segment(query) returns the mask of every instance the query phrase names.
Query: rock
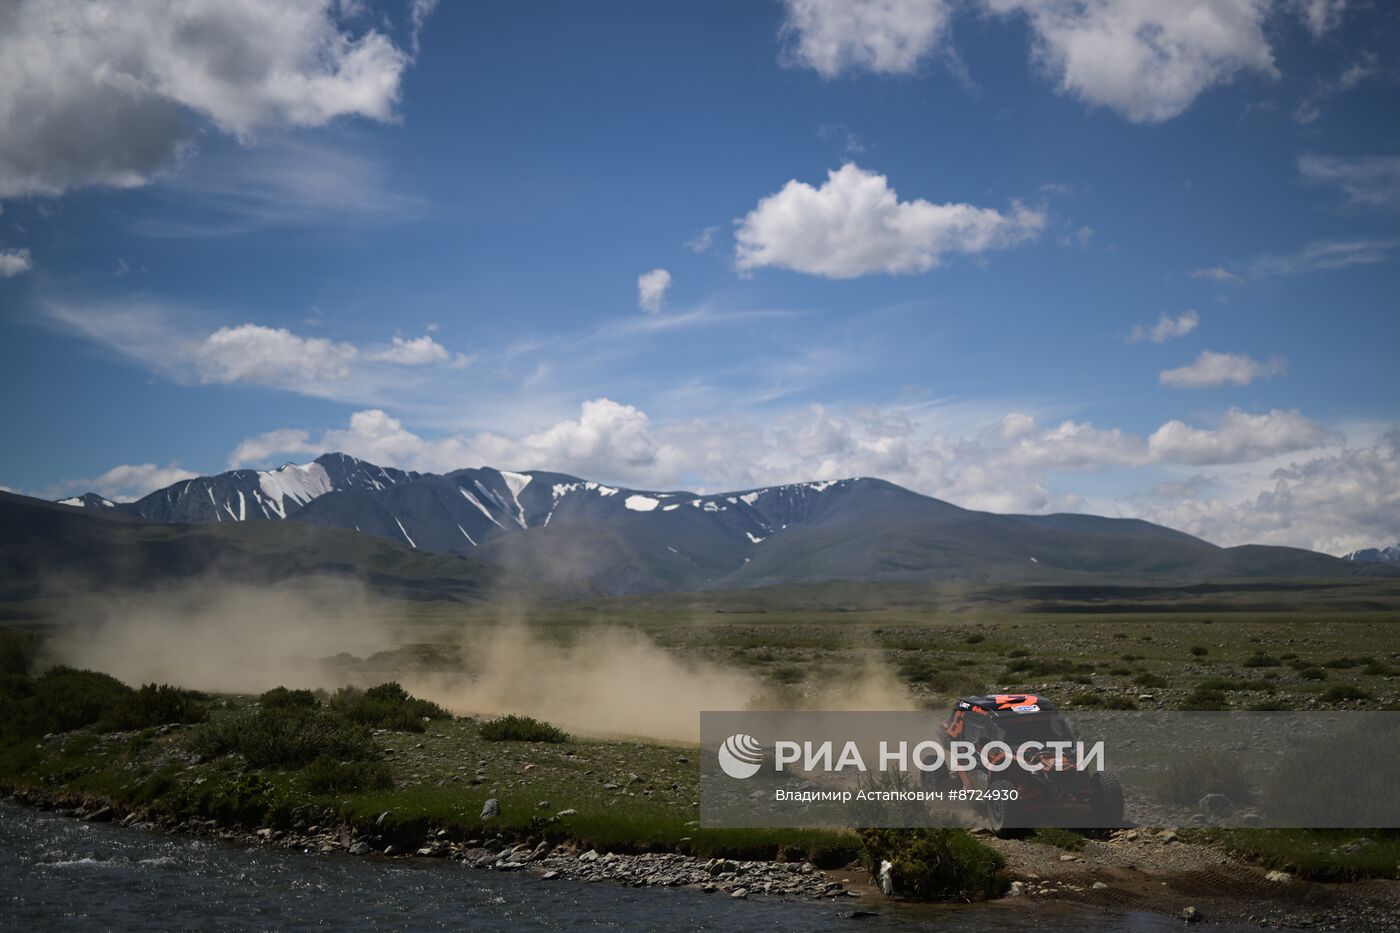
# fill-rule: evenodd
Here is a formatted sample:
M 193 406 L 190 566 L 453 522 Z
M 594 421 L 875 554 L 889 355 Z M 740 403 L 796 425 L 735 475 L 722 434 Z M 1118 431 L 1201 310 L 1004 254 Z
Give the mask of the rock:
M 386 820 L 390 815 L 390 811 L 385 811 L 380 814 L 376 820 L 376 826 L 382 826 Z
M 1015 897 L 1022 896 L 1026 893 L 1026 886 L 1024 882 L 1018 880 L 1012 882 L 1009 887 L 1007 892 L 1007 896 Z
M 542 880 L 552 880 L 560 877 L 560 870 L 553 870 L 546 871 L 541 877 Z
M 578 861 L 582 863 L 588 863 L 595 862 L 600 858 L 600 854 L 595 849 L 591 849 L 578 857 Z
M 1201 912 L 1195 906 L 1187 906 L 1181 910 L 1179 915 L 1182 920 L 1187 923 L 1192 923 L 1199 922 L 1202 918 Z
M 1096 881 L 1092 883 L 1091 888 L 1093 890 L 1107 890 L 1109 886 L 1105 883 L 1100 881 Z
M 555 819 L 561 819 L 565 817 L 576 815 L 578 811 L 572 808 L 562 810 L 555 814 Z
M 858 909 L 846 912 L 842 916 L 847 919 L 857 919 L 878 916 L 876 911 Z
M 111 806 L 104 806 L 88 815 L 85 819 L 91 822 L 106 822 L 114 819 L 114 812 Z
M 1277 870 L 1273 870 L 1268 872 L 1265 876 L 1266 881 L 1274 883 L 1288 883 L 1292 881 L 1292 875 L 1286 872 Z
M 1079 857 L 1071 853 L 1062 853 L 1059 857 L 1059 862 L 1075 862 L 1079 861 Z
M 489 798 L 485 802 L 481 811 L 480 820 L 484 821 L 496 818 L 500 816 L 500 805 L 498 799 L 494 798 Z
M 261 828 L 256 831 L 255 835 L 262 841 L 268 841 L 272 839 L 274 832 L 273 828 Z
M 747 899 L 749 892 L 747 888 L 740 887 L 732 891 L 730 896 L 734 899 Z
M 1137 696 L 1138 701 L 1146 702 L 1150 702 L 1155 700 L 1155 695 L 1148 693 L 1144 693 Z
M 368 854 L 370 850 L 369 845 L 363 841 L 357 841 L 349 846 L 347 850 L 350 855 L 360 856 Z
M 1177 833 L 1173 830 L 1169 829 L 1164 829 L 1157 833 L 1157 839 L 1163 843 L 1173 843 L 1178 841 Z

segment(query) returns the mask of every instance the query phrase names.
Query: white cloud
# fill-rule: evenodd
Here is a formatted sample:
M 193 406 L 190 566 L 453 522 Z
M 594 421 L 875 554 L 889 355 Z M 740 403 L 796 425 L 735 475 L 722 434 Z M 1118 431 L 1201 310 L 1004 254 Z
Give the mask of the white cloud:
M 1149 327 L 1145 325 L 1135 325 L 1127 338 L 1129 342 L 1139 342 L 1146 340 L 1159 344 L 1171 339 L 1182 337 L 1192 332 L 1199 324 L 1199 314 L 1193 309 L 1189 309 L 1176 317 L 1163 313 L 1155 324 Z
M 1375 53 L 1361 52 L 1337 77 L 1319 80 L 1313 89 L 1301 98 L 1294 110 L 1293 119 L 1301 125 L 1310 126 L 1322 117 L 1324 104 L 1331 99 L 1356 87 L 1363 81 L 1382 73 L 1379 58 Z
M 1305 154 L 1298 159 L 1298 168 L 1304 178 L 1311 182 L 1335 186 L 1341 190 L 1351 205 L 1394 210 L 1400 208 L 1400 156 L 1379 156 L 1348 158 Z
M 359 351 L 352 345 L 320 338 L 304 338 L 281 328 L 272 328 L 251 324 L 243 324 L 232 327 L 222 327 L 191 347 L 189 351 L 201 383 L 246 383 L 283 387 L 347 379 Z
M 1337 26 L 1348 4 L 1348 0 L 1293 0 L 1293 4 L 1309 30 L 1316 37 L 1321 37 Z
M 1162 385 L 1178 388 L 1207 388 L 1229 384 L 1242 386 L 1247 385 L 1258 379 L 1268 378 L 1286 372 L 1286 363 L 1280 358 L 1274 358 L 1264 363 L 1245 355 L 1215 352 L 1204 349 L 1193 363 L 1178 368 L 1161 371 L 1158 378 Z
M 69 493 L 95 492 L 114 501 L 131 501 L 161 488 L 198 475 L 175 464 L 160 466 L 151 463 L 116 466 L 96 478 L 75 480 L 63 484 L 63 489 Z
M 1153 460 L 1196 465 L 1251 462 L 1282 454 L 1321 447 L 1338 440 L 1338 435 L 1304 416 L 1297 410 L 1273 410 L 1265 414 L 1254 415 L 1231 407 L 1213 430 L 1190 427 L 1177 419 L 1158 427 L 1148 439 L 1148 448 Z
M 849 278 L 872 273 L 911 274 L 935 268 L 948 253 L 979 254 L 989 250 L 1009 247 L 1039 234 L 1046 224 L 1045 214 L 1015 203 L 1009 213 L 959 203 L 935 204 L 925 200 L 900 201 L 885 177 L 849 163 L 830 173 L 820 188 L 792 179 L 778 192 L 765 198 L 739 222 L 735 262 L 741 271 L 774 266 L 831 278 Z
M 684 244 L 690 251 L 698 254 L 707 252 L 711 247 L 715 237 L 721 229 L 717 226 L 710 226 L 704 228 Z
M 228 465 L 230 469 L 237 469 L 245 465 L 262 463 L 277 454 L 290 455 L 318 454 L 324 452 L 315 448 L 310 442 L 310 435 L 306 430 L 288 428 L 271 431 L 243 440 L 228 457 Z
M 672 278 L 669 272 L 662 268 L 657 268 L 639 275 L 637 280 L 638 298 L 639 307 L 649 313 L 656 314 L 662 310 L 667 292 L 671 284 Z
M 1394 427 L 1371 446 L 1350 447 L 1278 468 L 1261 478 L 1264 488 L 1254 493 L 1229 485 L 1221 496 L 1169 494 L 1132 503 L 1128 512 L 1181 529 L 1223 545 L 1258 543 L 1303 547 L 1339 555 L 1359 548 L 1400 542 L 1400 427 Z
M 912 73 L 942 43 L 951 19 L 951 4 L 945 0 L 784 0 L 786 11 L 781 34 L 786 41 L 785 58 L 792 63 L 813 69 L 827 79 L 836 77 L 847 71 L 867 71 L 884 75 Z
M 1228 284 L 1240 284 L 1244 280 L 1220 266 L 1193 269 L 1187 273 L 1190 278 Z
M 381 121 L 391 120 L 409 55 L 373 27 L 355 35 L 343 28 L 340 10 L 327 0 L 288 4 L 273 0 L 186 0 L 177 7 L 134 0 L 91 3 L 80 0 L 20 0 L 0 12 L 0 126 L 0 196 L 53 195 L 85 185 L 136 187 L 173 162 L 194 138 L 190 115 L 196 114 L 224 132 L 249 141 L 259 129 L 282 126 L 321 126 L 339 117 L 358 116 Z
M 1049 0 L 982 0 L 989 9 L 1002 14 L 1025 13 L 1034 32 L 1034 58 L 1059 84 L 1060 91 L 1092 104 L 1108 107 L 1136 122 L 1158 123 L 1179 115 L 1210 87 L 1228 82 L 1243 71 L 1277 74 L 1262 24 L 1270 5 L 1266 0 Z
M 85 306 L 49 301 L 40 306 L 50 322 L 131 359 L 176 382 L 210 384 L 248 384 L 286 390 L 313 396 L 375 402 L 383 389 L 402 381 L 405 370 L 430 366 L 465 367 L 471 358 L 461 353 L 452 354 L 428 335 L 413 339 L 393 338 L 387 346 L 361 347 L 346 341 L 301 336 L 287 329 L 248 323 L 218 327 L 210 333 L 193 322 L 201 316 L 196 312 L 140 302 Z
M 0 249 L 0 278 L 11 278 L 29 271 L 32 267 L 32 260 L 30 252 L 26 247 L 19 249 Z
M 424 335 L 418 338 L 406 339 L 397 336 L 393 337 L 389 348 L 367 354 L 369 359 L 402 365 L 413 366 L 448 362 L 453 359 L 452 354 L 443 346 L 430 336 Z
M 1321 241 L 1308 244 L 1296 253 L 1285 255 L 1272 255 L 1259 257 L 1250 263 L 1249 272 L 1252 277 L 1259 278 L 1337 269 L 1391 261 L 1400 247 L 1400 239 L 1362 239 L 1346 241 Z

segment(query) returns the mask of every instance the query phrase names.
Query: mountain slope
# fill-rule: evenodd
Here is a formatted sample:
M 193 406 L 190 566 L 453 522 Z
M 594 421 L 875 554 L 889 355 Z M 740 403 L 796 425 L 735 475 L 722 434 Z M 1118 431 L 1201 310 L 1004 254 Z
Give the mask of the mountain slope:
M 801 483 L 716 494 L 632 490 L 545 471 L 512 472 L 483 467 L 436 475 L 383 469 L 342 454 L 327 454 L 306 465 L 288 464 L 274 471 L 242 470 L 180 482 L 130 505 L 112 506 L 94 495 L 65 501 L 94 513 L 125 513 L 162 521 L 270 525 L 293 524 L 356 531 L 417 551 L 465 554 L 499 565 L 533 582 L 551 584 L 587 582 L 613 593 L 748 587 L 827 581 L 968 581 L 1055 584 L 1102 581 L 1187 582 L 1274 577 L 1333 577 L 1396 572 L 1388 565 L 1351 562 L 1296 549 L 1270 547 L 1220 548 L 1192 536 L 1144 521 L 1072 514 L 1025 516 L 975 512 L 872 478 Z
M 0 599 L 26 599 L 52 593 L 147 587 L 201 580 L 268 583 L 314 575 L 354 578 L 381 592 L 407 598 L 482 599 L 509 580 L 498 568 L 464 557 L 422 552 L 365 535 L 291 522 L 207 523 L 193 526 L 155 523 L 117 509 L 75 508 L 0 492 Z

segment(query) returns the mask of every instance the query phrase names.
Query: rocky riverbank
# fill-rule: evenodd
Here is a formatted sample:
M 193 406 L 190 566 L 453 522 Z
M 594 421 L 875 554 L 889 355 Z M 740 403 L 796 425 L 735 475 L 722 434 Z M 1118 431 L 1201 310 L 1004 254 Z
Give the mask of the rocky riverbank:
M 620 853 L 583 849 L 571 843 L 514 843 L 505 837 L 487 834 L 465 839 L 445 829 L 430 830 L 417 839 L 407 838 L 386 812 L 368 829 L 357 829 L 328 810 L 311 808 L 295 815 L 291 829 L 228 827 L 215 820 L 183 819 L 142 809 L 127 809 L 107 799 L 46 793 L 32 788 L 10 788 L 10 798 L 19 803 L 88 822 L 109 822 L 128 827 L 212 837 L 250 845 L 270 846 L 312 854 L 397 859 L 413 858 L 451 860 L 477 870 L 533 873 L 547 880 L 562 878 L 591 882 L 609 882 L 637 887 L 689 887 L 738 899 L 756 896 L 791 898 L 858 898 L 863 894 L 808 862 L 745 861 L 719 858 L 701 859 L 677 853 Z

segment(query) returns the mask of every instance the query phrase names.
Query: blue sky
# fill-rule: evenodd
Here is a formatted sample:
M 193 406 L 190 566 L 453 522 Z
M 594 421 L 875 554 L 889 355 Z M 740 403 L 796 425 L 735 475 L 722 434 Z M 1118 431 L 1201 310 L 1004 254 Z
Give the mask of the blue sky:
M 641 487 L 734 488 L 801 479 L 874 474 L 968 506 L 1005 511 L 1079 510 L 1148 517 L 1226 543 L 1263 540 L 1339 552 L 1400 539 L 1400 395 L 1395 388 L 1400 240 L 1400 14 L 1383 4 L 1212 0 L 1175 4 L 921 0 L 704 3 L 310 3 L 292 10 L 266 0 L 192 4 L 174 18 L 157 3 L 19 3 L 0 32 L 0 360 L 6 398 L 0 484 L 52 497 L 89 488 L 129 498 L 189 474 L 306 459 L 328 448 L 411 469 L 548 468 Z

